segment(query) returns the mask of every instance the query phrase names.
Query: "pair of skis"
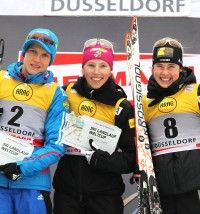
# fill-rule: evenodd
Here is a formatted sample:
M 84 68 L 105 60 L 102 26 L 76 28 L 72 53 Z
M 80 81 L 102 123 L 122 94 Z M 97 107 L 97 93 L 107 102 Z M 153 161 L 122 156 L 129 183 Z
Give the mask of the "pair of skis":
M 144 117 L 143 107 L 142 102 L 142 88 L 140 71 L 140 63 L 139 44 L 138 31 L 137 18 L 132 16 L 130 31 L 126 33 L 125 38 L 125 42 L 127 55 L 128 69 L 130 78 L 134 101 L 135 113 L 136 139 L 137 152 L 139 169 L 141 171 L 141 175 L 139 179 L 138 186 L 139 205 L 138 206 L 138 214 L 161 214 L 162 212 L 156 181 L 153 165 L 149 141 L 146 124 Z

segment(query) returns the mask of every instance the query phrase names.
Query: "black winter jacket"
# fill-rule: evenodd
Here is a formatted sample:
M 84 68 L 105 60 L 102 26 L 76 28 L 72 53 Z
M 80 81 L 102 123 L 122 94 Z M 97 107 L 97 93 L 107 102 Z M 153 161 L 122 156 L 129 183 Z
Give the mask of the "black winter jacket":
M 136 162 L 135 158 L 134 127 L 130 127 L 128 120 L 134 118 L 134 109 L 126 99 L 120 103 L 120 107 L 122 107 L 122 111 L 119 115 L 115 115 L 115 125 L 121 128 L 122 132 L 118 144 L 116 151 L 111 155 L 103 150 L 97 150 L 92 157 L 89 165 L 86 158 L 84 156 L 70 155 L 64 155 L 59 163 L 54 176 L 53 186 L 57 191 L 61 191 L 74 196 L 78 198 L 90 196 L 94 194 L 112 194 L 122 195 L 125 188 L 121 174 L 132 173 Z M 119 99 L 126 96 L 123 90 L 110 79 L 99 89 L 95 90 L 91 93 L 91 89 L 88 88 L 85 82 L 85 79 L 81 77 L 73 87 L 81 96 L 89 98 L 108 105 L 114 106 Z
M 199 100 L 200 92 L 200 86 L 196 83 L 196 79 L 194 75 L 194 72 L 189 69 L 184 67 L 179 79 L 167 88 L 161 88 L 152 76 L 148 84 L 148 92 L 147 97 L 155 100 L 145 99 L 144 106 L 144 110 L 149 131 L 149 135 L 151 143 L 153 141 L 158 143 L 158 149 L 165 151 L 170 148 L 173 148 L 170 153 L 161 154 L 153 157 L 155 172 L 157 179 L 159 192 L 161 196 L 167 196 L 180 194 L 200 189 L 200 149 L 191 149 L 191 146 L 187 151 L 183 150 L 177 151 L 174 149 L 190 145 L 194 142 L 197 148 L 199 147 L 200 115 L 200 104 Z M 170 104 L 167 108 L 163 107 L 170 103 L 171 107 L 170 109 Z

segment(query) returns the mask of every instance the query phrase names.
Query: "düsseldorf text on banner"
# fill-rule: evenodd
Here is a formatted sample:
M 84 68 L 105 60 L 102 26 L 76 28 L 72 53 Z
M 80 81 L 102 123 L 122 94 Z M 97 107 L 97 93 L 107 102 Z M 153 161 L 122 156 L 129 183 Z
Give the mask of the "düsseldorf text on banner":
M 49 0 L 45 0 L 44 11 L 44 15 L 53 16 L 134 16 L 132 15 L 138 16 L 142 16 L 177 17 L 189 16 L 191 12 L 191 0 L 105 0 Z

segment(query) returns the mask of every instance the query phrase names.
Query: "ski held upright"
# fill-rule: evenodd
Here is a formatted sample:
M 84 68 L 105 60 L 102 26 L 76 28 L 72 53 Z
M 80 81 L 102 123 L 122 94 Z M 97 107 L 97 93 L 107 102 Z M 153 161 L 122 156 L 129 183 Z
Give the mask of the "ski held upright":
M 138 214 L 161 214 L 162 212 L 159 196 L 158 192 L 156 179 L 154 171 L 149 139 L 145 120 L 144 115 L 142 101 L 142 91 L 141 74 L 140 65 L 139 42 L 138 31 L 137 18 L 132 16 L 130 31 L 125 34 L 125 43 L 127 55 L 128 70 L 130 79 L 135 110 L 136 132 L 136 143 L 138 163 L 139 169 L 141 173 L 138 184 L 138 191 L 139 199 L 138 210 Z

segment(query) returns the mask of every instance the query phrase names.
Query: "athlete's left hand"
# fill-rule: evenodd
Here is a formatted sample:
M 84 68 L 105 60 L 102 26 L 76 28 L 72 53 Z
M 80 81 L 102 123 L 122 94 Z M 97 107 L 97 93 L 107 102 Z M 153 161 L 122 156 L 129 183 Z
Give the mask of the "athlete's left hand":
M 11 180 L 15 181 L 19 179 L 20 179 L 20 173 L 21 171 L 19 166 L 16 166 L 18 165 L 14 162 L 15 163 L 9 163 L 4 165 L 0 165 L 0 171 L 3 171 L 6 177 Z
M 137 164 L 134 168 L 133 173 L 130 179 L 130 183 L 133 184 L 136 182 L 138 184 L 139 184 L 139 180 L 141 176 L 141 172 L 142 173 L 139 169 L 139 167 Z

